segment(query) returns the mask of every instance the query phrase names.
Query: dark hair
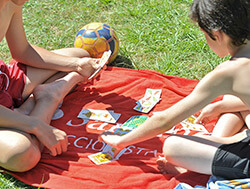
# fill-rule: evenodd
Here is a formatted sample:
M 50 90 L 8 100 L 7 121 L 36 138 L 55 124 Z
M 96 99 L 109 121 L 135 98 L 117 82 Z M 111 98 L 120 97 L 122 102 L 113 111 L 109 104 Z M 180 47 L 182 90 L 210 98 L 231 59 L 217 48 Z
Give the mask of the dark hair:
M 194 0 L 191 8 L 191 12 L 190 16 L 193 21 L 197 22 L 200 27 L 206 32 L 207 32 L 210 37 L 215 40 L 215 39 L 211 31 L 214 30 L 221 30 L 231 38 L 233 45 L 238 46 L 243 45 L 246 39 L 250 40 L 250 0 Z

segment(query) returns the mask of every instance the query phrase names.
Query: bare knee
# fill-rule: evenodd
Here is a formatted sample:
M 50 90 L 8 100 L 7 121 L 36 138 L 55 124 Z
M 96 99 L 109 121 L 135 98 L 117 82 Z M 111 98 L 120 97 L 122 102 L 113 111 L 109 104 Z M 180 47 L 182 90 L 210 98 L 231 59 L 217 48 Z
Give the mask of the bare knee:
M 36 166 L 39 161 L 41 157 L 41 153 L 37 143 L 36 142 L 33 138 L 28 135 L 24 135 L 20 133 L 11 133 L 11 134 L 10 138 L 11 142 L 7 141 L 0 141 L 2 147 L 0 148 L 5 148 L 1 156 L 0 154 L 0 166 L 8 170 L 16 172 L 24 172 L 29 170 Z M 15 138 L 12 136 L 16 135 Z M 5 147 L 2 146 L 4 145 Z
M 163 153 L 165 157 L 168 161 L 171 161 L 172 158 L 177 155 L 178 151 L 178 148 L 180 144 L 178 143 L 179 139 L 179 137 L 174 135 L 172 135 L 168 137 L 165 141 L 163 147 Z

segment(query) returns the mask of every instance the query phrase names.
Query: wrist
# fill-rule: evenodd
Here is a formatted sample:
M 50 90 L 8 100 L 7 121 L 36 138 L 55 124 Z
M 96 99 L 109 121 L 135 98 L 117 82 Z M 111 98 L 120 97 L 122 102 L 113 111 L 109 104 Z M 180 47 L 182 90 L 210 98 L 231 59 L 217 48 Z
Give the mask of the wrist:
M 74 58 L 73 63 L 74 61 L 73 65 L 73 69 L 75 70 L 72 70 L 80 74 L 82 70 L 81 63 L 80 62 L 80 58 Z
M 41 125 L 41 123 L 42 121 L 34 117 L 30 117 L 32 116 L 28 117 L 30 118 L 30 120 L 26 128 L 26 132 L 31 134 L 36 135 L 39 133 L 39 127 L 37 126 Z
M 224 101 L 217 101 L 219 102 L 215 102 L 214 105 L 215 105 L 214 110 L 215 111 L 221 114 L 222 113 L 227 112 L 228 111 L 228 107 L 225 105 L 228 105 L 222 102 Z

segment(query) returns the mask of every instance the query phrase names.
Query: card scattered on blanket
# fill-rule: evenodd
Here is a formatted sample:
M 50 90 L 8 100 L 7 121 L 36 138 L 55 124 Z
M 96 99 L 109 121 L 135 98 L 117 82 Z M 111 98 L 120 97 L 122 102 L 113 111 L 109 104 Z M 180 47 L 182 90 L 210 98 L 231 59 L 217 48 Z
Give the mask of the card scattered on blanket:
M 186 129 L 202 132 L 207 133 L 209 133 L 205 127 L 203 125 L 195 123 L 195 121 L 197 118 L 197 117 L 193 115 L 189 117 L 181 122 L 181 124 L 185 130 Z
M 116 123 L 117 119 L 118 120 L 121 115 L 122 114 L 116 113 L 112 110 L 102 110 L 86 109 L 82 109 L 78 115 L 77 117 L 80 118 L 84 119 L 88 119 L 97 121 L 101 121 L 111 123 Z
M 149 117 L 147 116 L 136 115 L 131 117 L 122 125 L 123 128 L 132 129 L 136 128 L 146 121 Z
M 97 152 L 99 153 L 92 154 L 88 156 L 89 159 L 96 164 L 99 165 L 111 162 L 119 159 L 122 154 L 128 149 L 126 148 L 125 148 L 122 150 L 115 156 L 115 151 L 116 149 L 111 146 L 107 144 L 103 150 L 102 152 Z M 122 128 L 118 128 L 113 132 L 119 135 L 122 135 L 126 134 L 132 130 Z
M 95 76 L 105 65 L 108 61 L 110 57 L 112 52 L 111 51 L 112 50 L 106 51 L 105 51 L 102 56 L 99 63 L 100 65 L 100 67 L 87 79 L 90 80 L 94 77 L 95 77 Z
M 160 100 L 160 98 L 162 90 L 160 89 L 153 89 L 147 88 L 146 92 L 143 98 L 142 97 L 139 101 L 135 102 L 138 104 L 134 107 L 134 110 L 145 113 L 148 113 Z

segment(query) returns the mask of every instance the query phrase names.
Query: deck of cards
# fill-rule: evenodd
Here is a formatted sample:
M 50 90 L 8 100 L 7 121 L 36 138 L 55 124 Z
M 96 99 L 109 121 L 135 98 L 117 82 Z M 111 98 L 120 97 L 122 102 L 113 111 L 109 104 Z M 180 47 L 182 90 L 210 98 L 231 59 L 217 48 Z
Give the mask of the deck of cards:
M 153 89 L 147 88 L 146 92 L 143 98 L 142 98 L 138 101 L 135 103 L 137 104 L 134 108 L 134 110 L 145 113 L 148 113 L 161 99 L 160 100 L 161 92 L 163 90 L 159 89 Z
M 99 165 L 107 163 L 118 160 L 123 153 L 128 149 L 126 148 L 125 148 L 122 150 L 115 156 L 115 151 L 116 149 L 111 146 L 107 144 L 103 150 L 104 151 L 93 154 L 89 155 L 88 158 L 97 165 Z M 119 135 L 123 135 L 126 134 L 132 130 L 122 128 L 118 128 L 113 132 Z
M 105 65 L 108 61 L 112 53 L 110 49 L 109 51 L 105 51 L 102 56 L 99 63 L 100 65 L 100 67 L 87 79 L 90 80 L 96 76 L 99 72 Z
M 127 148 L 125 148 L 122 150 L 115 156 L 115 151 L 116 149 L 111 146 L 107 144 L 103 150 L 104 151 L 96 153 L 88 156 L 89 159 L 96 164 L 99 165 L 111 162 L 119 159 L 121 155 L 125 152 Z M 135 116 L 133 116 L 126 121 L 120 128 L 115 129 L 114 133 L 119 135 L 121 136 L 126 134 L 132 130 L 140 125 L 150 117 L 145 116 L 137 115 Z
M 116 122 L 119 118 L 121 114 L 117 113 L 116 113 L 112 110 L 102 110 L 86 109 L 82 109 L 79 113 L 77 117 L 80 118 L 84 119 L 88 119 L 97 121 L 101 121 L 109 123 L 116 123 Z

